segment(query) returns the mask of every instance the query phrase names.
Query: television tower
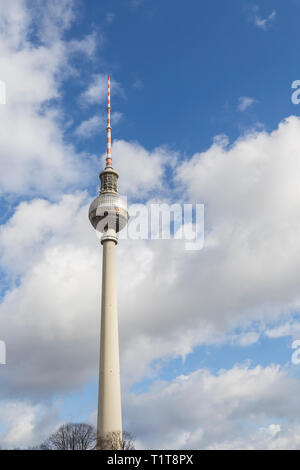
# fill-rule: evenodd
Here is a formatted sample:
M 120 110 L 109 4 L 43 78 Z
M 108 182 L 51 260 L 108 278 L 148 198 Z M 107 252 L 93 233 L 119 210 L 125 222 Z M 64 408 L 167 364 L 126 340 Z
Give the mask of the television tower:
M 101 326 L 98 410 L 97 437 L 97 448 L 114 449 L 122 448 L 122 425 L 121 402 L 119 357 L 118 322 L 116 276 L 115 248 L 118 242 L 117 233 L 125 227 L 129 218 L 127 203 L 119 196 L 117 184 L 119 175 L 112 167 L 111 149 L 110 92 L 110 79 L 108 75 L 107 138 L 107 147 L 106 166 L 99 176 L 101 183 L 101 188 L 98 196 L 91 204 L 89 210 L 89 219 L 94 228 L 102 234 L 101 241 L 103 248 L 102 285 Z

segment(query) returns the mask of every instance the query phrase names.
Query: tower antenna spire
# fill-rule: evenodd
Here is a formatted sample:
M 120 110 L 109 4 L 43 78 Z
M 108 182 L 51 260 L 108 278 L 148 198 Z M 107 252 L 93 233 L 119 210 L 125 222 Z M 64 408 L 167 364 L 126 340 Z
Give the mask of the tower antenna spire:
M 110 93 L 110 75 L 108 75 L 108 96 L 107 115 L 107 151 L 106 162 L 106 166 L 112 166 L 111 149 L 111 112 Z

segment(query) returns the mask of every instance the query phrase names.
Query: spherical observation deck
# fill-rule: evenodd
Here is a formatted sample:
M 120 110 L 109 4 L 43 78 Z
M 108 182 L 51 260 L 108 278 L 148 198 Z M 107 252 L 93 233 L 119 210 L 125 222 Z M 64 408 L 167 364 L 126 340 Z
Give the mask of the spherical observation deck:
M 101 187 L 99 195 L 91 204 L 89 210 L 89 218 L 91 223 L 96 230 L 101 233 L 106 233 L 108 229 L 113 230 L 117 233 L 123 229 L 128 222 L 129 217 L 127 204 L 126 201 L 121 198 L 118 193 L 117 185 L 118 174 L 112 167 L 108 166 L 100 173 Z
M 117 194 L 101 193 L 91 204 L 89 210 L 89 218 L 94 228 L 99 232 L 104 233 L 108 228 L 113 229 L 117 232 L 123 229 L 126 225 L 128 221 L 129 217 L 128 212 L 128 208 L 126 202 Z

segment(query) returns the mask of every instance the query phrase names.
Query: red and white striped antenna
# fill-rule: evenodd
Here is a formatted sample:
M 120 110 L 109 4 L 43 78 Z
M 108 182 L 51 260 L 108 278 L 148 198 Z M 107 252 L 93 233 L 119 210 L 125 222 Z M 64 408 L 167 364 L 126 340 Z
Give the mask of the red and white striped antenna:
M 107 149 L 106 166 L 112 166 L 111 149 L 111 112 L 110 93 L 110 76 L 108 76 L 108 97 L 107 116 Z

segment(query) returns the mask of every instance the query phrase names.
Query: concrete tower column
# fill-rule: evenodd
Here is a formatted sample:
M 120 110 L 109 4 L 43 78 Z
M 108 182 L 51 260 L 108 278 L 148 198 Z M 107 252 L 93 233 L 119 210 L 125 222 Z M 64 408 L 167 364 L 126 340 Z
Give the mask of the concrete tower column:
M 122 436 L 122 425 L 121 402 L 120 379 L 119 352 L 118 329 L 117 294 L 116 283 L 116 264 L 115 247 L 118 239 L 108 238 L 104 236 L 102 241 L 103 247 L 102 290 L 101 327 L 100 354 L 99 388 L 98 429 L 98 438 L 104 447 L 111 448 L 112 442 L 105 443 L 107 439 L 109 441 L 114 440 L 113 445 L 121 448 Z

